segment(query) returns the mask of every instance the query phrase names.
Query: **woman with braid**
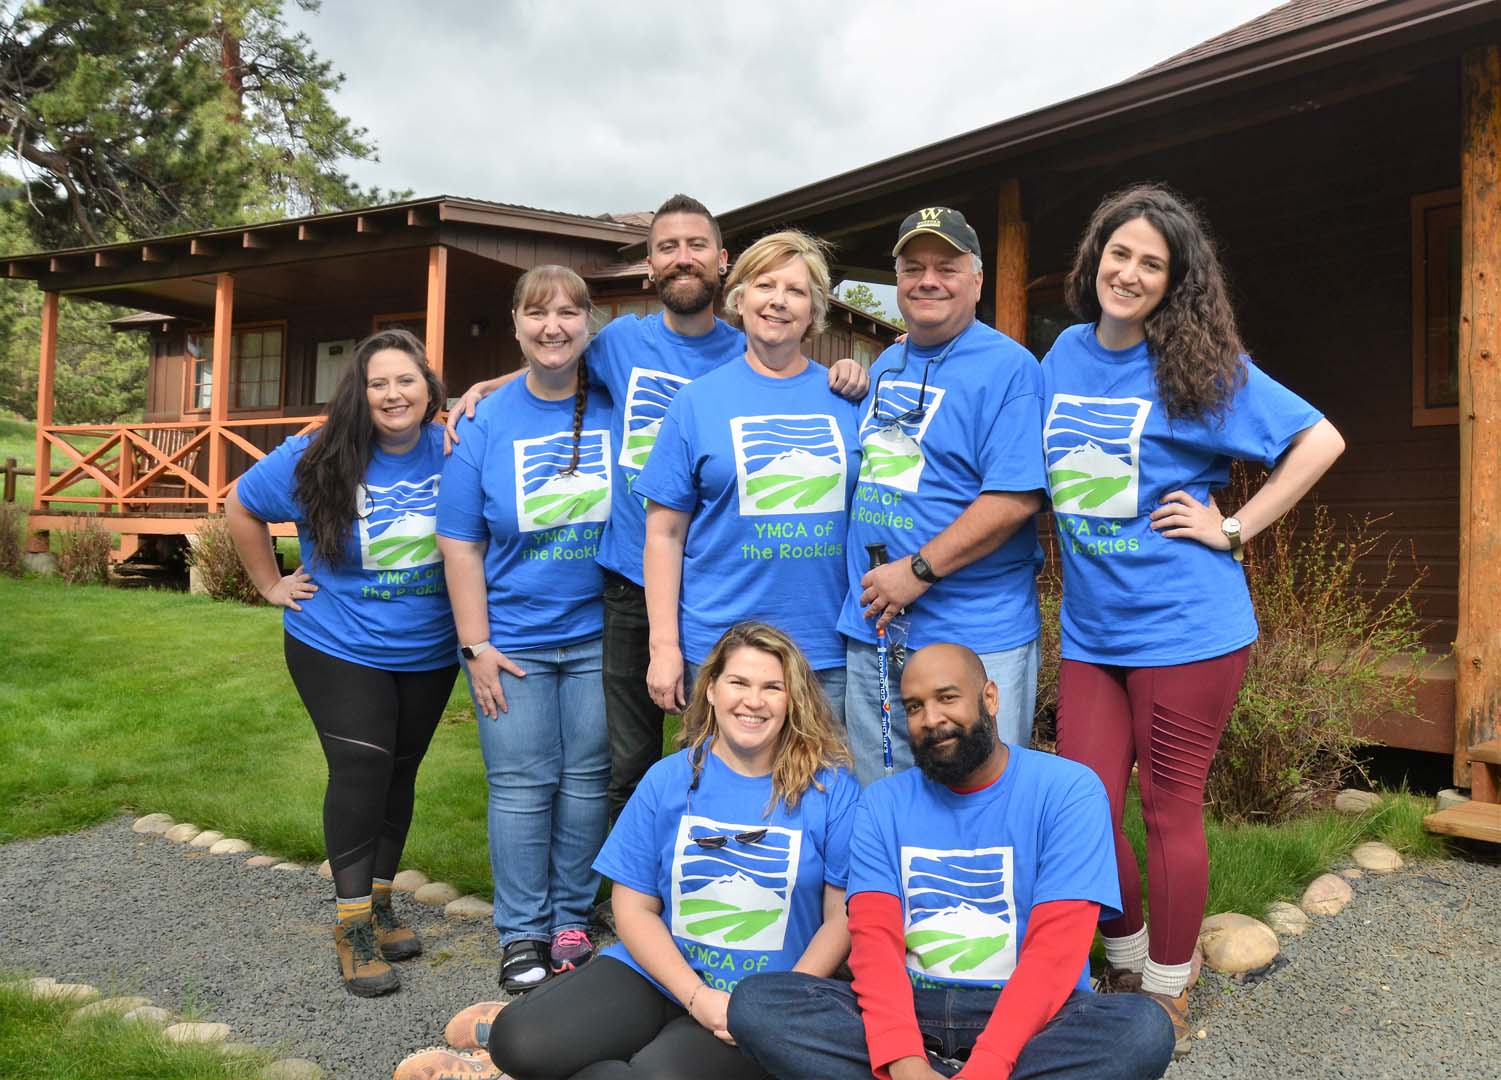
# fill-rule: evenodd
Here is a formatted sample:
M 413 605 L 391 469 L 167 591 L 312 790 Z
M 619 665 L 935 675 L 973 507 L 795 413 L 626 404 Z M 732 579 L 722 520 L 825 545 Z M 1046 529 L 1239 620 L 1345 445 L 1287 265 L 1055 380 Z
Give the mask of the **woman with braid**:
M 436 502 L 444 465 L 442 427 L 431 423 L 445 394 L 417 338 L 402 329 L 377 333 L 359 344 L 327 407 L 326 422 L 315 434 L 292 436 L 243 475 L 227 501 L 226 514 L 240 557 L 260 594 L 284 610 L 284 651 L 290 674 L 317 730 L 328 767 L 323 833 L 337 894 L 336 950 L 346 990 L 371 997 L 398 989 L 399 974 L 388 962 L 418 956 L 422 943 L 392 910 L 391 889 L 412 816 L 415 776 L 456 678 L 454 631 L 435 534 Z M 273 555 L 267 522 L 296 522 L 303 566 L 283 577 Z
M 488 826 L 494 890 L 494 919 L 503 951 L 500 984 L 509 994 L 530 991 L 552 975 L 582 965 L 593 955 L 586 924 L 600 878 L 591 868 L 607 829 L 608 744 L 603 714 L 601 655 L 603 578 L 595 561 L 600 533 L 610 511 L 609 402 L 590 387 L 583 359 L 592 307 L 583 279 L 567 268 L 547 264 L 526 272 L 516 286 L 512 311 L 526 374 L 482 401 L 447 466 L 438 511 L 439 542 L 450 576 L 450 598 L 476 714 L 489 785 Z

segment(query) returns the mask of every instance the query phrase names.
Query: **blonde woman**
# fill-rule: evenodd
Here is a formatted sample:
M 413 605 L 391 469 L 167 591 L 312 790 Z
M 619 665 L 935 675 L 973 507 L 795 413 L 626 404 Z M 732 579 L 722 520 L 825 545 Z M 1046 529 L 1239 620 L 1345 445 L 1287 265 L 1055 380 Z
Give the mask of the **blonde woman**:
M 845 644 L 835 625 L 847 585 L 844 545 L 851 495 L 859 470 L 858 407 L 829 389 L 826 371 L 802 352 L 806 337 L 824 326 L 831 288 L 824 244 L 797 231 L 782 231 L 758 240 L 740 256 L 726 282 L 726 316 L 745 331 L 744 361 L 729 363 L 681 389 L 668 410 L 652 453 L 632 492 L 648 500 L 644 567 L 651 659 L 646 682 L 655 702 L 667 711 L 680 708 L 693 673 L 725 628 L 746 618 L 763 619 L 786 630 L 809 660 L 838 717 L 843 715 Z
M 845 959 L 849 944 L 844 901 L 850 831 L 858 792 L 830 708 L 804 655 L 786 634 L 761 622 L 732 626 L 706 656 L 683 717 L 682 749 L 649 770 L 610 835 L 594 867 L 614 882 L 613 903 L 620 939 L 587 967 L 541 989 L 497 1016 L 488 1041 L 495 1068 L 519 1079 L 590 1076 L 761 1078 L 763 1071 L 734 1047 L 725 1025 L 730 995 L 739 979 L 754 972 L 796 970 L 826 977 Z

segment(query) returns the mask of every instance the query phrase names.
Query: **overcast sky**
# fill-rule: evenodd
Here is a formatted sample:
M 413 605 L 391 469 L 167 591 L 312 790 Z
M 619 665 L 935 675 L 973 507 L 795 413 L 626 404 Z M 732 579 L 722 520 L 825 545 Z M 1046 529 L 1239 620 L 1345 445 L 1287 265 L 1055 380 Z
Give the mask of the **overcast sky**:
M 845 0 L 676 0 L 325 0 L 321 12 L 311 16 L 289 1 L 287 17 L 347 79 L 335 103 L 379 144 L 381 162 L 351 167 L 355 180 L 424 195 L 453 194 L 590 214 L 652 209 L 669 193 L 685 190 L 719 212 L 1114 83 L 1276 6 L 1268 0 L 1141 0 L 1127 4 L 1090 0 Z

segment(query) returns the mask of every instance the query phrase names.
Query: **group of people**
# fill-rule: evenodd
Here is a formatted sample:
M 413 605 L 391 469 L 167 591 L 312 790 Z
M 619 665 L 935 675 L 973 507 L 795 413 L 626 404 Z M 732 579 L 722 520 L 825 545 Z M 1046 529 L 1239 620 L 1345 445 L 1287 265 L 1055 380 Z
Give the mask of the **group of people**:
M 433 419 L 444 397 L 415 337 L 391 330 L 362 341 L 317 434 L 292 438 L 242 476 L 227 513 L 255 587 L 286 610 L 286 660 L 329 760 L 324 830 L 339 903 L 334 939 L 344 985 L 355 994 L 389 993 L 421 943 L 390 904 L 419 764 L 460 666 L 468 678 L 489 785 L 489 839 L 503 988 L 520 1003 L 483 1002 L 454 1019 L 461 1049 L 403 1063 L 409 1077 L 877 1076 L 1159 1076 L 1186 1027 L 1190 963 L 1208 886 L 1201 806 L 1206 775 L 1256 635 L 1241 552 L 1312 486 L 1344 448 L 1332 424 L 1244 356 L 1217 255 L 1197 211 L 1170 191 L 1148 185 L 1107 197 L 1086 228 L 1066 288 L 1077 317 L 1042 361 L 975 318 L 984 275 L 978 235 L 955 209 L 923 207 L 901 223 L 892 254 L 906 336 L 865 372 L 848 360 L 823 369 L 802 351 L 827 314 L 833 287 L 824 244 L 792 230 L 758 239 L 731 265 L 712 214 L 694 199 L 674 195 L 653 216 L 646 259 L 663 311 L 615 319 L 591 336 L 589 291 L 573 271 L 550 265 L 523 274 L 512 301 L 524 370 L 471 388 L 442 429 Z M 1039 655 L 1037 511 L 1050 506 L 1064 572 L 1057 757 L 1029 750 Z M 1271 476 L 1231 517 L 1213 500 L 1234 458 L 1265 462 Z M 1133 764 L 1148 835 L 1147 896 L 1121 818 Z M 282 576 L 269 546 L 267 521 L 297 521 L 303 567 Z M 589 919 L 602 874 L 609 881 L 618 941 L 596 957 Z M 661 759 L 664 713 L 682 711 L 681 751 Z M 1108 963 L 1091 993 L 1087 953 L 1101 929 Z

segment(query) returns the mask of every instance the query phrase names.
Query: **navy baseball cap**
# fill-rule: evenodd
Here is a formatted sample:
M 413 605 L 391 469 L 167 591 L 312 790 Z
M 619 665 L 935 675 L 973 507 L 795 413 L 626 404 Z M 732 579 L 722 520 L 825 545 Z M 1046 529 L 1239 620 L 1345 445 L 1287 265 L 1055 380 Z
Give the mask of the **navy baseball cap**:
M 893 256 L 898 255 L 904 246 L 915 236 L 927 233 L 936 234 L 959 251 L 981 255 L 979 237 L 960 212 L 946 207 L 927 207 L 914 212 L 902 222 L 899 232 L 899 237 L 892 251 Z

